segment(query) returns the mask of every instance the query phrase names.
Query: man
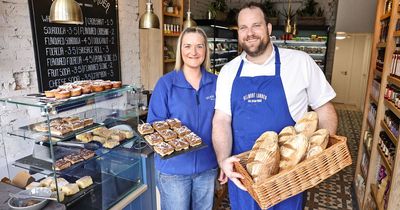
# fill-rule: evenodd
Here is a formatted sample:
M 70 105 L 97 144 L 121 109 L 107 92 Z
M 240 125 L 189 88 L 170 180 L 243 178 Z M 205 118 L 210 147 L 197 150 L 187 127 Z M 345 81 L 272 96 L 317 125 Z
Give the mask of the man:
M 272 44 L 269 37 L 273 26 L 268 22 L 265 12 L 260 4 L 252 2 L 243 6 L 238 15 L 238 41 L 244 52 L 223 67 L 217 81 L 215 113 L 213 120 L 213 144 L 221 171 L 219 179 L 223 185 L 229 180 L 228 186 L 231 205 L 232 210 L 247 209 L 260 209 L 257 204 L 246 191 L 240 181 L 243 177 L 238 173 L 233 172 L 233 162 L 238 160 L 234 155 L 250 150 L 254 144 L 255 140 L 265 131 L 274 131 L 278 133 L 286 126 L 293 125 L 306 113 L 309 105 L 319 115 L 319 128 L 325 128 L 335 135 L 337 127 L 337 117 L 334 107 L 330 102 L 336 95 L 334 91 L 325 78 L 321 70 L 311 57 L 304 52 L 286 49 L 279 49 Z M 302 208 L 302 194 L 300 193 L 270 208 L 276 210 L 293 210 Z

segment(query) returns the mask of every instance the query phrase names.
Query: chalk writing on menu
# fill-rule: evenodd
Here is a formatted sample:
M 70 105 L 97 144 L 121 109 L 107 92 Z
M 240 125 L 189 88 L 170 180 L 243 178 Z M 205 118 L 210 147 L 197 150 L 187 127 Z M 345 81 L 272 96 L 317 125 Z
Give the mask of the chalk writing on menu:
M 93 80 L 97 79 L 112 80 L 121 80 L 120 75 L 120 64 L 118 42 L 118 24 L 116 0 L 74 0 L 80 4 L 84 18 L 84 25 L 49 23 L 49 16 L 52 0 L 29 0 L 30 11 L 36 62 L 39 91 L 42 92 L 46 90 L 54 89 L 65 83 L 81 80 Z

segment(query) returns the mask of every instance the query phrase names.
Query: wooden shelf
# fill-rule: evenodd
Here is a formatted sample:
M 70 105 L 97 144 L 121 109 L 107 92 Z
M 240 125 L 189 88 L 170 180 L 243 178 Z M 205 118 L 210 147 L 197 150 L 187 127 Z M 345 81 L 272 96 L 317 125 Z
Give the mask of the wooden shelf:
M 383 121 L 381 121 L 381 126 L 389 137 L 393 143 L 397 146 L 397 139 L 390 130 L 386 123 Z
M 377 148 L 382 160 L 383 160 L 384 164 L 386 167 L 390 175 L 392 174 L 392 167 L 389 163 L 389 162 L 385 156 L 382 150 L 379 146 L 378 144 Z
M 400 117 L 400 111 L 393 103 L 386 99 L 384 101 L 385 106 L 391 110 L 399 119 Z
M 380 42 L 378 43 L 377 44 L 377 48 L 385 48 L 386 47 L 386 43 L 384 42 Z
M 389 11 L 388 13 L 381 16 L 380 19 L 382 21 L 387 19 L 390 18 L 391 14 Z
M 399 31 L 395 31 L 393 35 L 395 37 L 399 37 L 400 35 L 400 29 Z
M 371 190 L 372 196 L 377 206 L 378 210 L 383 210 L 383 208 L 378 201 L 377 196 L 378 188 L 376 184 L 371 184 Z
M 164 63 L 172 63 L 176 61 L 175 59 L 166 59 L 165 58 Z
M 179 37 L 180 34 L 174 34 L 170 33 L 172 34 L 162 34 L 166 37 Z
M 164 12 L 164 16 L 173 17 L 180 18 L 180 14 L 177 14 Z
M 389 84 L 390 83 L 396 85 L 398 87 L 400 87 L 400 79 L 397 78 L 392 76 L 388 76 L 387 79 Z

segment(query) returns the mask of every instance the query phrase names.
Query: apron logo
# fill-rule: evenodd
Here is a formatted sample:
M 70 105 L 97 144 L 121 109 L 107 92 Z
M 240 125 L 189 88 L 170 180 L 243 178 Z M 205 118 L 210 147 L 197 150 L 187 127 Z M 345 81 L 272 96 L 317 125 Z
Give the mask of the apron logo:
M 250 93 L 243 96 L 243 101 L 246 101 L 248 103 L 260 103 L 267 100 L 267 95 L 266 95 L 262 93 Z
M 215 99 L 215 95 L 209 95 L 211 96 L 206 96 L 205 98 L 206 100 L 210 100 L 214 101 Z

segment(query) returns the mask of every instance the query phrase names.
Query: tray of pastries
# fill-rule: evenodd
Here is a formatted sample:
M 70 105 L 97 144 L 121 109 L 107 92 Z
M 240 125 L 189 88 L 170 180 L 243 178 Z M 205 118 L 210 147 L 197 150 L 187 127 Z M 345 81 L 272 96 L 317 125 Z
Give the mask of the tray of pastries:
M 64 156 L 56 160 L 56 161 L 54 164 L 54 169 L 57 171 L 61 171 L 69 168 L 74 165 L 89 159 L 95 156 L 96 154 L 94 151 L 86 149 L 82 149 L 77 152 L 72 153 Z
M 44 92 L 46 98 L 51 99 L 60 100 L 67 99 L 73 97 L 77 97 L 82 95 L 105 91 L 110 89 L 114 89 L 121 88 L 123 82 L 119 81 L 101 80 L 83 80 L 81 81 L 77 81 L 70 83 L 66 83 L 57 87 L 56 89 L 49 90 Z
M 199 136 L 192 132 L 187 126 L 183 125 L 179 119 L 174 118 L 172 119 L 167 119 L 164 121 L 158 121 L 151 123 L 153 124 L 147 123 L 139 124 L 137 128 L 138 132 L 141 134 L 145 141 L 156 153 L 160 155 L 162 159 L 166 159 L 182 154 L 203 148 L 207 146 L 202 140 Z
M 111 128 L 107 128 L 103 126 L 98 127 L 91 130 L 87 132 L 81 133 L 76 135 L 75 138 L 82 143 L 95 142 L 102 145 L 103 148 L 111 149 L 121 144 L 125 141 L 130 139 L 134 137 L 134 134 L 131 127 L 127 125 L 119 125 Z
M 42 133 L 50 131 L 51 135 L 57 139 L 68 139 L 75 136 L 75 134 L 94 127 L 96 127 L 100 124 L 94 123 L 93 118 L 80 118 L 76 116 L 72 116 L 74 117 L 55 118 L 49 121 L 50 129 L 47 122 L 41 122 L 21 127 L 20 129 L 32 131 Z

